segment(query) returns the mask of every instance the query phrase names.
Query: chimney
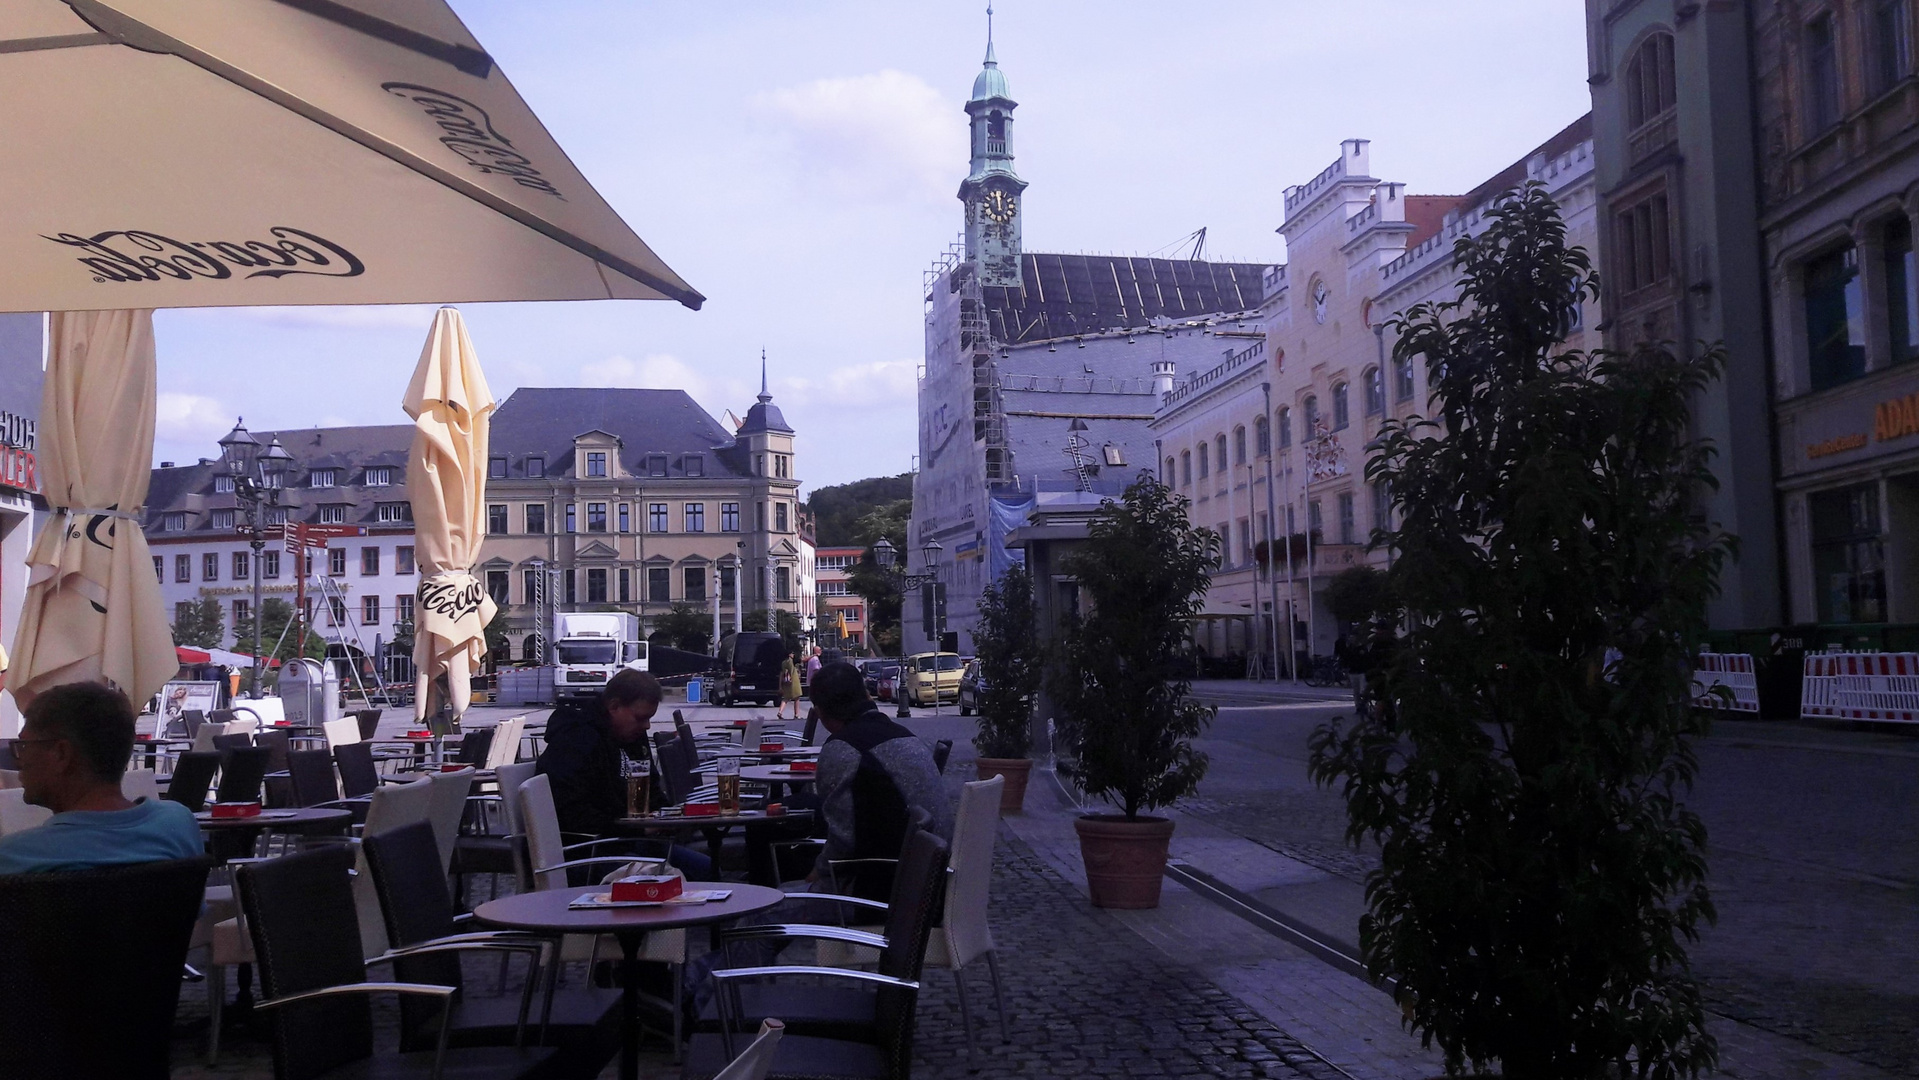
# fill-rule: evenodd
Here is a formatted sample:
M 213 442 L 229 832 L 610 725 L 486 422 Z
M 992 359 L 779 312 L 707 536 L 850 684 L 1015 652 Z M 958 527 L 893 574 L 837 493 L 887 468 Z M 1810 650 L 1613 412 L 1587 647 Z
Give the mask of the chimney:
M 1172 391 L 1174 385 L 1175 363 L 1170 360 L 1158 360 L 1152 364 L 1154 394 L 1163 395 Z

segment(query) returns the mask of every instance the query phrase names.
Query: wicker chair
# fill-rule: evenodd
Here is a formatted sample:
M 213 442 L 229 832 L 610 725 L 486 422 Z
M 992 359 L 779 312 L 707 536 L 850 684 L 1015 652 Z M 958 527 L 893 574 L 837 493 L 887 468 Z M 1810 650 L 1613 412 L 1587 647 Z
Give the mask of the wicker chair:
M 67 872 L 0 876 L 0 1075 L 15 1080 L 91 1077 L 162 1080 L 168 1076 L 172 1028 L 190 936 L 200 907 L 211 859 L 196 858 Z

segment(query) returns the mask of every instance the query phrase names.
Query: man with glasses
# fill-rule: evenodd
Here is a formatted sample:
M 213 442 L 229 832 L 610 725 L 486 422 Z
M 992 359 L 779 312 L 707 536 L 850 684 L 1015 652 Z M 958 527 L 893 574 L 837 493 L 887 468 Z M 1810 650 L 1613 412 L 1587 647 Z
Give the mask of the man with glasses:
M 174 802 L 125 799 L 120 783 L 134 746 L 135 714 L 123 692 L 96 683 L 74 683 L 55 687 L 38 694 L 26 707 L 22 732 L 14 745 L 25 802 L 54 811 L 43 825 L 0 838 L 0 874 L 50 872 L 195 857 L 204 853 L 203 837 L 190 811 Z

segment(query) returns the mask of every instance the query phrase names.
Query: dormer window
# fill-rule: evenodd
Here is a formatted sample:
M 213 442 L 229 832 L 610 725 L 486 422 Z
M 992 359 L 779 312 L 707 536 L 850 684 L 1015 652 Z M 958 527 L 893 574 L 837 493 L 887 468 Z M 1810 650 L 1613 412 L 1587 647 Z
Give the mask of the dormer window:
M 215 494 L 232 494 L 235 490 L 234 478 L 226 475 L 217 475 L 214 479 L 213 490 Z
M 370 467 L 365 470 L 365 477 L 364 482 L 366 486 L 390 486 L 393 482 L 393 471 L 391 467 Z
M 187 514 L 180 512 L 174 512 L 163 515 L 162 532 L 183 532 L 187 530 Z
M 603 451 L 594 451 L 585 453 L 585 477 L 603 478 L 607 476 L 607 453 Z
M 544 458 L 540 456 L 529 456 L 525 463 L 525 475 L 529 478 L 544 478 Z
M 699 455 L 689 455 L 683 459 L 683 467 L 685 475 L 691 477 L 703 477 L 703 457 Z
M 502 479 L 507 477 L 507 459 L 503 457 L 491 457 L 488 464 L 488 479 Z
M 649 455 L 646 459 L 646 470 L 648 476 L 668 476 L 668 458 L 664 455 Z
M 217 509 L 210 512 L 210 527 L 217 530 L 233 530 L 235 521 L 235 511 L 231 509 Z
M 338 469 L 313 469 L 309 475 L 309 488 L 319 489 L 336 487 L 338 483 Z

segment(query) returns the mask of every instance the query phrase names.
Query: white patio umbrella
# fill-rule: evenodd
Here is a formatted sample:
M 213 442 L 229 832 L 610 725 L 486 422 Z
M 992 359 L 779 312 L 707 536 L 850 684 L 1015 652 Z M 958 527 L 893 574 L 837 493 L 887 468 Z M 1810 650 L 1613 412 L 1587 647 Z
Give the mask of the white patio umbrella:
M 0 0 L 0 287 L 0 311 L 664 297 L 697 309 L 703 298 L 664 264 L 591 187 L 444 0 Z
M 415 719 L 436 717 L 441 701 L 438 677 L 445 675 L 445 696 L 456 720 L 471 701 L 470 679 L 485 657 L 484 629 L 497 608 L 470 570 L 485 534 L 485 490 L 490 418 L 495 406 L 460 312 L 447 306 L 438 311 L 402 405 L 417 426 L 409 454 L 407 480 L 414 519 L 420 575 L 414 616 Z
M 39 468 L 43 489 L 54 514 L 28 555 L 29 585 L 15 641 L 9 688 L 23 705 L 41 690 L 70 681 L 107 681 L 121 688 L 137 706 L 157 692 L 179 667 L 140 517 L 148 490 L 155 417 L 156 360 L 150 310 L 55 313 L 40 416 Z

